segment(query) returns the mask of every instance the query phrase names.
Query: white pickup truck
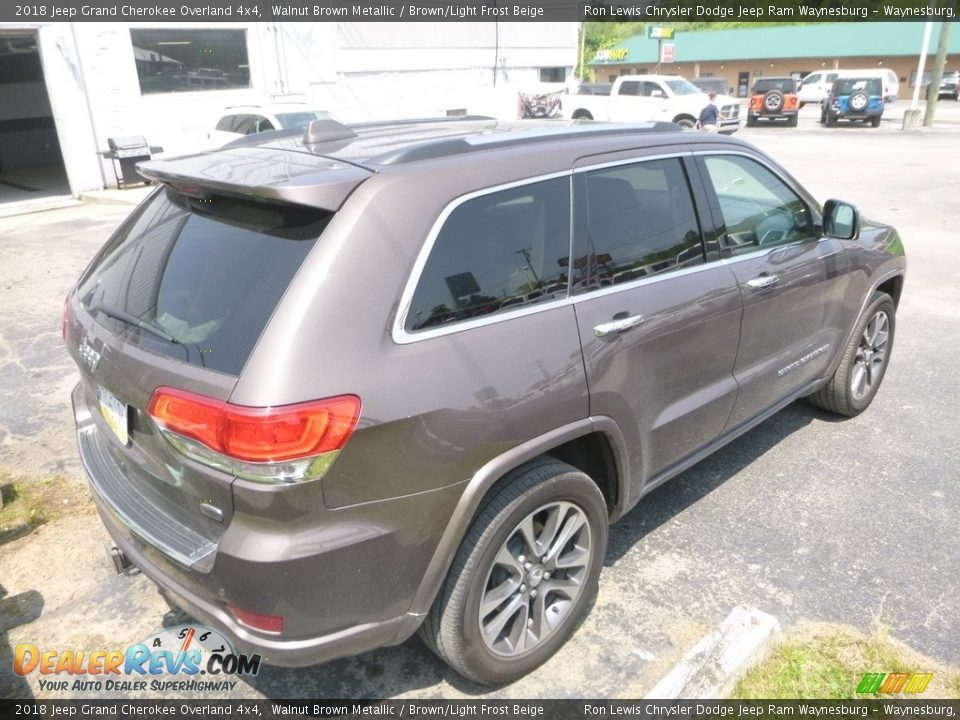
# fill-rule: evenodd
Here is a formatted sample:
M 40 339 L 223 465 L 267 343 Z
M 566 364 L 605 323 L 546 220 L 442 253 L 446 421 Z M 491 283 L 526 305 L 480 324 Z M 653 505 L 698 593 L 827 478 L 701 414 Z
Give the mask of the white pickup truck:
M 561 96 L 561 111 L 563 116 L 570 119 L 587 119 L 626 122 L 661 121 L 674 122 L 685 127 L 694 127 L 701 111 L 709 101 L 708 96 L 687 80 L 678 76 L 646 75 L 619 76 L 613 84 L 610 95 L 570 94 Z M 725 95 L 717 95 L 715 102 L 720 110 L 719 133 L 731 134 L 739 128 L 739 104 L 736 99 Z

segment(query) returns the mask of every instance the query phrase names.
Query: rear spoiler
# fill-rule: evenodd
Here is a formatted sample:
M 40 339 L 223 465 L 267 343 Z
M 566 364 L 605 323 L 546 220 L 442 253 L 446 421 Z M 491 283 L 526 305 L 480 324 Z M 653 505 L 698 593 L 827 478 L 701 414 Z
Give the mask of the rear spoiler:
M 326 157 L 262 147 L 248 147 L 239 152 L 233 152 L 229 149 L 177 158 L 139 163 L 137 169 L 146 179 L 169 185 L 185 195 L 203 197 L 218 194 L 300 205 L 334 211 L 338 210 L 354 189 L 375 172 L 346 162 Z

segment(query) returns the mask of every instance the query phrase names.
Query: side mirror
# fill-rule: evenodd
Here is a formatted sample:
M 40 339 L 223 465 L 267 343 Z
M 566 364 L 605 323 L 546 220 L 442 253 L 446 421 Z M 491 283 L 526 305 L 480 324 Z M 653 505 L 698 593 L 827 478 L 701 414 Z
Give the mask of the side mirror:
M 856 239 L 859 235 L 860 229 L 860 213 L 856 207 L 840 200 L 830 199 L 824 204 L 823 213 L 823 234 L 826 236 L 846 240 Z
M 661 90 L 653 90 L 650 96 L 654 98 L 664 98 L 666 97 L 665 93 Z

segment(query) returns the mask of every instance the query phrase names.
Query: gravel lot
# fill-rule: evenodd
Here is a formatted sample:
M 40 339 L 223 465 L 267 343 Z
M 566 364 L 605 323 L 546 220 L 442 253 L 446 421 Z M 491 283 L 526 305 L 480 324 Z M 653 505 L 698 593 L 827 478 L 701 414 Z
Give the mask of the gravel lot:
M 960 484 L 957 360 L 960 334 L 957 179 L 960 166 L 960 109 L 945 106 L 939 127 L 911 133 L 899 131 L 902 101 L 880 127 L 820 128 L 815 107 L 803 109 L 799 128 L 757 127 L 737 133 L 779 159 L 820 201 L 834 196 L 857 203 L 866 216 L 895 224 L 905 241 L 909 265 L 892 362 L 880 393 L 868 413 L 843 422 L 798 402 L 658 490 L 613 528 L 597 605 L 574 639 L 547 665 L 514 685 L 490 692 L 460 680 L 415 640 L 358 657 L 302 670 L 264 669 L 253 683 L 239 682 L 231 697 L 637 697 L 737 603 L 749 603 L 777 616 L 784 625 L 803 620 L 845 623 L 869 632 L 879 623 L 920 652 L 946 664 L 960 665 L 957 530 Z M 34 676 L 26 680 L 11 674 L 11 647 L 26 641 L 51 649 L 111 649 L 139 641 L 158 628 L 165 607 L 146 579 L 115 577 L 102 549 L 108 538 L 88 505 L 73 438 L 68 394 L 77 377 L 60 341 L 60 310 L 67 289 L 130 206 L 92 205 L 0 220 L 0 470 L 25 484 L 60 475 L 67 512 L 30 533 L 0 533 L 0 697 L 67 697 L 41 691 Z

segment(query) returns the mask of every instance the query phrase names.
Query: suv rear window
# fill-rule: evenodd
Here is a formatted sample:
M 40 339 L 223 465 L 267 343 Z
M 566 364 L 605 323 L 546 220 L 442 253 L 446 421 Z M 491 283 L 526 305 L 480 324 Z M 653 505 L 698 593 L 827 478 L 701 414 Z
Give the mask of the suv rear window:
M 775 89 L 785 93 L 796 93 L 796 81 L 791 78 L 770 78 L 756 81 L 754 88 L 754 93 L 765 93 Z
M 102 250 L 80 283 L 81 302 L 98 322 L 131 343 L 178 360 L 238 376 L 278 302 L 333 213 L 304 207 L 254 202 L 220 196 L 198 199 L 166 188 L 156 193 L 124 224 Z
M 872 95 L 882 95 L 882 86 L 879 78 L 843 78 L 835 81 L 836 95 L 849 95 L 858 91 L 864 91 Z

